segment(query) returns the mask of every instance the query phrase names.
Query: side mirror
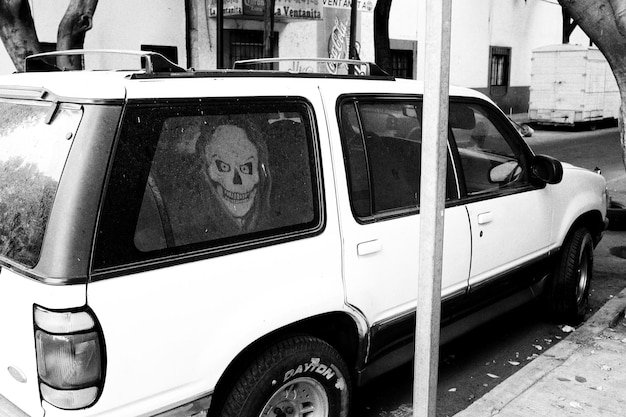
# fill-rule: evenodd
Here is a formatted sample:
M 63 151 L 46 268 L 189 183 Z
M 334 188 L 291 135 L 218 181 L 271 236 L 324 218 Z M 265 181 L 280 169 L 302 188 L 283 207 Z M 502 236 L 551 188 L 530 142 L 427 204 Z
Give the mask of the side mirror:
M 418 118 L 418 113 L 414 105 L 406 105 L 402 107 L 402 112 L 404 116 L 412 118 Z
M 556 184 L 560 182 L 563 176 L 563 168 L 561 162 L 549 156 L 543 155 L 536 155 L 533 159 L 531 165 L 531 176 L 533 180 L 546 184 Z
M 492 168 L 489 172 L 489 181 L 492 183 L 504 184 L 508 184 L 514 182 L 519 179 L 522 173 L 522 169 L 516 161 L 507 161 Z

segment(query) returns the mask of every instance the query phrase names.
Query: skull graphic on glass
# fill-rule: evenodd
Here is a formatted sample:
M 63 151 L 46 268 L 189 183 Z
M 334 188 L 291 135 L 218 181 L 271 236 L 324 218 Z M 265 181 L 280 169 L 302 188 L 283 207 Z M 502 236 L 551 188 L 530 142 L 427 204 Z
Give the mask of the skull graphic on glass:
M 244 128 L 234 124 L 227 123 L 216 127 L 204 147 L 204 157 L 210 192 L 217 201 L 225 216 L 215 216 L 224 221 L 224 217 L 230 218 L 238 228 L 248 230 L 256 225 L 261 208 L 258 199 L 265 197 L 258 195 L 263 192 L 261 186 L 266 174 L 266 169 L 261 153 L 260 144 L 253 142 L 249 134 Z

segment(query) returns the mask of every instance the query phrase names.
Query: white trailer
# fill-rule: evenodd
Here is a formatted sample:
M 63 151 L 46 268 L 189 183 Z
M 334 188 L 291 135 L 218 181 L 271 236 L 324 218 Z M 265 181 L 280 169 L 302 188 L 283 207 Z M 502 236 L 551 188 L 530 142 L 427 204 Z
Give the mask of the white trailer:
M 529 104 L 529 121 L 542 124 L 571 125 L 582 123 L 593 123 L 606 119 L 617 119 L 620 105 L 619 91 L 612 71 L 603 55 L 597 48 L 572 45 L 550 45 L 533 50 L 532 55 L 531 80 Z

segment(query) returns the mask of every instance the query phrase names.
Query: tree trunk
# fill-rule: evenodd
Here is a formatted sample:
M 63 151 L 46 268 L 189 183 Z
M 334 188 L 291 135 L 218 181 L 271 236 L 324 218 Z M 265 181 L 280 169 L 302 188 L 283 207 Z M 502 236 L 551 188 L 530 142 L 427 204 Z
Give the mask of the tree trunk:
M 577 25 L 575 21 L 571 18 L 566 8 L 562 8 L 562 44 L 569 44 L 571 34 Z
M 71 0 L 65 13 L 59 25 L 57 35 L 57 50 L 78 49 L 82 48 L 84 44 L 85 33 L 92 28 L 93 16 L 99 0 Z M 82 69 L 82 60 L 81 56 L 62 56 L 57 58 L 57 66 L 62 69 Z
M 264 27 L 263 50 L 263 58 L 270 58 L 274 56 L 274 18 L 275 0 L 265 0 L 264 19 Z
M 376 64 L 384 70 L 390 73 L 392 69 L 391 54 L 389 36 L 389 18 L 392 0 L 377 0 L 374 12 L 374 37 L 375 59 Z
M 23 71 L 25 67 L 25 58 L 30 55 L 41 51 L 40 43 L 37 36 L 28 0 L 0 0 L 0 36 L 5 47 L 13 63 L 18 71 Z
M 619 122 L 619 127 L 622 149 L 622 159 L 626 168 L 626 144 L 625 137 L 626 115 L 626 0 L 558 0 L 562 6 L 605 56 L 615 76 L 620 93 L 621 103 Z

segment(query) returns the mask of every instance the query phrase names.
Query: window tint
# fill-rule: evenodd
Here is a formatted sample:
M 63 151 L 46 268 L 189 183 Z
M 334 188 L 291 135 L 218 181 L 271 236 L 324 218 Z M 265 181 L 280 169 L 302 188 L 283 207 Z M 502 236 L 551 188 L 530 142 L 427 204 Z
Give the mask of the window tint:
M 458 150 L 464 175 L 467 194 L 472 195 L 509 188 L 526 184 L 527 174 L 525 170 L 525 157 L 520 145 L 513 137 L 507 134 L 505 130 L 500 128 L 494 115 L 490 113 L 488 109 L 478 104 L 450 103 L 450 125 Z
M 320 217 L 313 147 L 312 127 L 307 105 L 303 103 L 245 102 L 240 101 L 205 104 L 158 106 L 132 106 L 127 113 L 106 198 L 105 209 L 97 246 L 96 264 L 101 267 L 205 248 L 222 248 L 319 226 Z
M 405 210 L 416 210 L 419 203 L 421 148 L 422 135 L 421 128 L 421 102 L 417 100 L 347 100 L 342 103 L 339 114 L 343 138 L 343 144 L 352 208 L 356 216 L 362 218 Z M 449 166 L 448 183 L 448 191 L 451 197 L 454 189 L 454 179 Z
M 71 144 L 82 114 L 81 109 L 62 106 L 57 108 L 57 104 L 34 105 L 0 102 L 0 254 L 29 267 L 35 266 L 38 260 L 45 230 L 58 184 Z
M 371 176 L 372 204 L 373 213 L 379 213 L 389 210 L 404 208 L 417 207 L 419 200 L 419 190 L 421 154 L 421 141 L 416 137 L 410 138 L 420 128 L 415 107 L 410 108 L 413 117 L 405 116 L 403 111 L 406 105 L 399 103 L 364 103 L 359 106 L 360 114 L 365 134 L 365 143 Z

